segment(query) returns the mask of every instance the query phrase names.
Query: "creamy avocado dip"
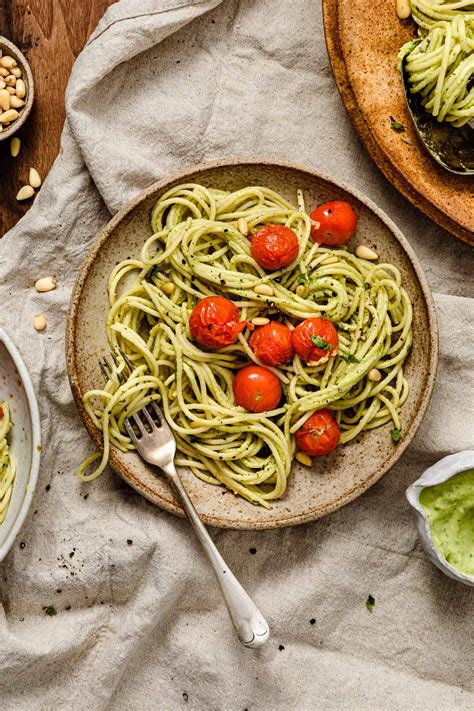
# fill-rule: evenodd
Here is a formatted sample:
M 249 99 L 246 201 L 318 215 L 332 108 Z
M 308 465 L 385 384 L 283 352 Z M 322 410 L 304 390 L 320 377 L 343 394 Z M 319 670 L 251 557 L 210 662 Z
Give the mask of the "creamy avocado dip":
M 459 473 L 442 483 L 423 489 L 420 494 L 419 501 L 428 519 L 432 539 L 434 546 L 450 565 L 466 575 L 474 576 L 474 468 Z

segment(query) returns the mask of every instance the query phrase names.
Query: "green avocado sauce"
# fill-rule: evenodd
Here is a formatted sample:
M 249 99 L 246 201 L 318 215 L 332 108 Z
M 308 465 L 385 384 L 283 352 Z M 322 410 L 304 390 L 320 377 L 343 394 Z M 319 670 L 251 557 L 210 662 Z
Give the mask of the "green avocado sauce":
M 432 539 L 434 546 L 450 565 L 466 575 L 474 576 L 474 469 L 469 469 L 455 475 L 443 483 L 423 489 L 420 494 L 419 501 L 428 519 Z

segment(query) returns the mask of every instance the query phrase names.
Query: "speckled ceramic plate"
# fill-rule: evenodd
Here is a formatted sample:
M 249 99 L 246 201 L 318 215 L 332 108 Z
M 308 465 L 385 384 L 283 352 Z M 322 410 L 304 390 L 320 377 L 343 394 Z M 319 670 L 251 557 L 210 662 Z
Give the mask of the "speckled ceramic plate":
M 250 185 L 264 185 L 277 191 L 295 203 L 297 187 L 303 189 L 308 207 L 333 199 L 349 200 L 359 216 L 357 232 L 350 245 L 354 248 L 360 242 L 375 249 L 383 261 L 390 261 L 400 269 L 404 284 L 414 305 L 414 345 L 405 370 L 411 391 L 402 413 L 405 436 L 396 447 L 391 441 L 388 426 L 368 432 L 323 459 L 316 460 L 312 471 L 295 464 L 285 497 L 268 510 L 253 505 L 221 488 L 205 484 L 187 471 L 182 472 L 185 484 L 201 516 L 206 523 L 219 527 L 257 529 L 287 526 L 318 518 L 355 499 L 380 478 L 400 457 L 414 436 L 429 402 L 436 372 L 438 339 L 434 305 L 425 277 L 411 248 L 396 226 L 368 199 L 303 167 L 267 162 L 234 161 L 195 168 L 151 186 L 112 219 L 100 235 L 96 244 L 82 268 L 72 296 L 67 337 L 67 358 L 70 381 L 79 412 L 97 446 L 102 440 L 82 406 L 82 393 L 104 383 L 98 364 L 99 357 L 108 353 L 105 325 L 108 308 L 106 289 L 109 274 L 118 261 L 138 253 L 150 232 L 150 212 L 157 199 L 169 188 L 184 182 L 195 182 L 221 189 L 234 190 Z M 141 494 L 171 512 L 182 514 L 181 508 L 164 478 L 147 466 L 136 453 L 122 453 L 112 449 L 110 462 L 114 469 Z
M 474 177 L 451 174 L 435 162 L 424 149 L 416 133 L 405 101 L 401 79 L 396 67 L 397 53 L 402 44 L 416 36 L 416 25 L 411 19 L 400 21 L 395 12 L 395 0 L 385 0 L 377 5 L 375 15 L 373 0 L 323 0 L 324 23 L 328 53 L 336 82 L 344 104 L 354 125 L 372 158 L 388 179 L 404 196 L 441 226 L 468 243 L 474 244 Z M 391 129 L 390 116 L 407 127 L 405 132 L 399 133 Z M 408 138 L 410 143 L 403 142 Z

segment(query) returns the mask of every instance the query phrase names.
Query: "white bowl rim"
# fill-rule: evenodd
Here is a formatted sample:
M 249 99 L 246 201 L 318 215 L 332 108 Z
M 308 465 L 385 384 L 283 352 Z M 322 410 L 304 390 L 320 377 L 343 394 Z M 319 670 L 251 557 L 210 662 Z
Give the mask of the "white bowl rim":
M 24 523 L 34 495 L 38 478 L 40 460 L 41 456 L 41 427 L 39 410 L 35 392 L 28 370 L 17 348 L 4 329 L 0 328 L 0 342 L 4 344 L 15 365 L 24 388 L 29 408 L 32 431 L 32 448 L 31 463 L 28 484 L 22 503 L 12 527 L 4 542 L 0 547 L 0 562 L 5 558 Z
M 424 471 L 422 475 L 406 489 L 406 496 L 410 505 L 419 513 L 418 522 L 423 522 L 423 530 L 431 546 L 431 555 L 437 560 L 437 566 L 451 577 L 469 585 L 474 585 L 474 577 L 466 574 L 453 567 L 438 551 L 433 542 L 430 527 L 426 514 L 419 501 L 419 496 L 424 489 L 444 482 L 456 475 L 474 467 L 474 450 L 464 450 L 444 457 Z M 424 547 L 425 542 L 420 535 L 421 542 Z

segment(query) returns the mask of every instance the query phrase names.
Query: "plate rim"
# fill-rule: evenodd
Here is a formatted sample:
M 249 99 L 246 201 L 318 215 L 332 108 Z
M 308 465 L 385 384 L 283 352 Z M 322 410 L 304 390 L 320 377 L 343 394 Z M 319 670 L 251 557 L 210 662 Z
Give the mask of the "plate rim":
M 366 150 L 381 172 L 398 191 L 413 205 L 424 213 L 438 225 L 469 245 L 474 246 L 474 235 L 470 230 L 446 215 L 441 208 L 436 207 L 429 199 L 396 168 L 391 159 L 377 142 L 366 122 L 363 114 L 357 102 L 348 73 L 339 38 L 338 17 L 338 10 L 339 0 L 322 0 L 323 25 L 328 56 L 334 79 L 344 107 Z
M 304 172 L 315 178 L 328 182 L 352 195 L 370 210 L 384 223 L 407 256 L 414 270 L 420 286 L 428 316 L 430 349 L 428 374 L 418 410 L 406 435 L 394 450 L 393 456 L 375 470 L 373 475 L 330 503 L 303 513 L 276 520 L 247 522 L 236 519 L 222 519 L 216 516 L 200 515 L 204 523 L 218 528 L 248 530 L 260 530 L 280 528 L 302 524 L 322 517 L 355 500 L 391 469 L 401 457 L 413 439 L 422 421 L 432 395 L 438 364 L 439 333 L 435 306 L 429 285 L 416 255 L 407 239 L 387 214 L 365 195 L 344 183 L 309 166 L 293 162 L 264 157 L 252 159 L 230 157 L 226 159 L 193 165 L 156 181 L 143 190 L 115 214 L 99 232 L 78 273 L 71 295 L 66 328 L 66 366 L 71 389 L 80 416 L 95 445 L 102 450 L 102 438 L 85 409 L 79 382 L 76 358 L 76 328 L 80 301 L 85 282 L 101 249 L 117 225 L 155 192 L 177 181 L 189 180 L 190 174 L 215 168 L 232 168 L 236 166 L 261 166 L 283 168 Z M 111 447 L 109 464 L 126 482 L 147 499 L 169 512 L 185 518 L 183 510 L 175 504 L 174 500 L 163 495 L 158 496 L 134 475 L 121 461 L 115 449 Z
M 21 355 L 13 341 L 6 331 L 0 326 L 0 341 L 5 347 L 13 361 L 25 391 L 31 421 L 32 439 L 31 448 L 32 446 L 30 469 L 26 491 L 10 532 L 0 546 L 0 563 L 5 558 L 24 524 L 31 505 L 38 481 L 41 456 L 41 420 L 35 390 L 27 367 Z

